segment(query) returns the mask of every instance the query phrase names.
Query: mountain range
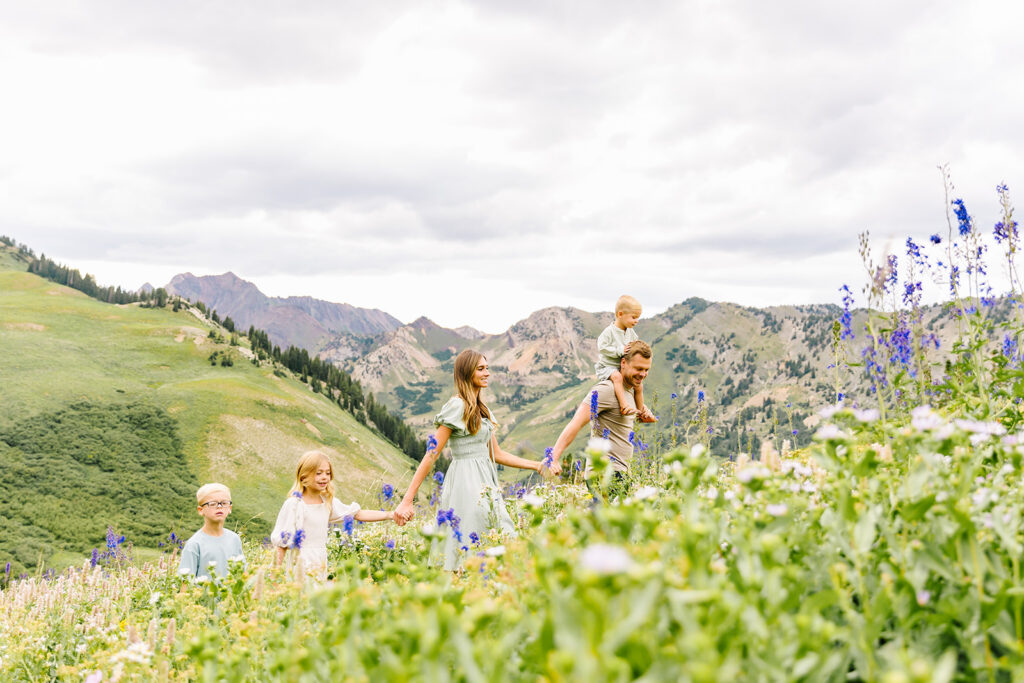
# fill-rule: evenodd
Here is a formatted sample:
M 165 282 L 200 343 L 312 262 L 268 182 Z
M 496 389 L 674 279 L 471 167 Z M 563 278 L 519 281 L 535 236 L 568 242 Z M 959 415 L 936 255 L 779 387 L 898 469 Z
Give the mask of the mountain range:
M 469 328 L 447 329 L 424 317 L 403 325 L 382 311 L 370 318 L 364 309 L 303 298 L 306 324 L 291 326 L 284 306 L 271 306 L 254 285 L 229 274 L 213 277 L 177 276 L 166 288 L 173 293 L 192 293 L 222 313 L 241 316 L 251 309 L 272 325 L 274 339 L 295 345 L 316 336 L 309 350 L 345 369 L 383 403 L 427 434 L 434 414 L 453 392 L 451 375 L 455 355 L 467 346 L 477 349 L 488 358 L 492 373 L 491 396 L 507 445 L 526 454 L 538 454 L 553 441 L 594 380 L 597 335 L 614 319 L 612 313 L 553 306 L 537 311 L 498 334 L 485 334 Z M 837 306 L 821 304 L 756 308 L 690 298 L 640 322 L 635 330 L 655 349 L 654 367 L 645 384 L 647 399 L 661 419 L 657 425 L 646 429 L 647 438 L 682 439 L 697 426 L 696 409 L 710 410 L 711 442 L 732 451 L 756 451 L 761 440 L 786 438 L 798 444 L 808 440 L 818 407 L 833 402 L 838 388 L 856 396 L 860 382 L 848 372 L 837 378 L 832 326 L 843 310 Z M 941 339 L 947 326 L 939 308 L 926 310 L 928 323 Z M 698 393 L 706 397 L 702 407 L 698 405 Z M 855 326 L 865 313 L 855 312 Z
M 218 312 L 221 317 L 231 317 L 237 326 L 243 330 L 252 326 L 267 332 L 272 341 L 283 346 L 291 345 L 312 350 L 343 334 L 355 337 L 369 337 L 401 327 L 401 321 L 378 309 L 359 308 L 345 303 L 334 303 L 306 296 L 281 298 L 266 296 L 253 284 L 228 271 L 222 275 L 198 277 L 190 273 L 177 274 L 164 288 L 168 293 L 203 303 Z

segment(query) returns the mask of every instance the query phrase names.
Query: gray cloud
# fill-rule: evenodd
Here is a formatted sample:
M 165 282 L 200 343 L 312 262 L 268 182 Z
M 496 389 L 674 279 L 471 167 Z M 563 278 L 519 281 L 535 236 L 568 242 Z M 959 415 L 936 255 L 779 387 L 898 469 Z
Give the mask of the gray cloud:
M 508 297 L 605 309 L 622 289 L 637 292 L 656 307 L 694 295 L 759 303 L 833 300 L 834 283 L 859 275 L 856 234 L 869 229 L 881 251 L 944 228 L 943 190 L 935 164 L 951 162 L 958 187 L 982 226 L 995 219 L 995 182 L 1019 186 L 1023 95 L 1005 86 L 1024 74 L 1024 46 L 1013 33 L 1019 9 L 1000 3 L 862 3 L 842 7 L 800 0 L 777 3 L 647 3 L 642 12 L 627 3 L 451 2 L 388 4 L 317 2 L 298 5 L 108 1 L 79 5 L 20 5 L 0 10 L 0 84 L 10 96 L 12 123 L 0 132 L 1 231 L 72 261 L 155 263 L 276 278 L 378 278 L 359 290 L 378 297 L 389 276 L 404 283 L 402 306 L 435 306 L 429 292 L 409 292 L 408 278 L 423 278 L 423 287 L 507 287 Z

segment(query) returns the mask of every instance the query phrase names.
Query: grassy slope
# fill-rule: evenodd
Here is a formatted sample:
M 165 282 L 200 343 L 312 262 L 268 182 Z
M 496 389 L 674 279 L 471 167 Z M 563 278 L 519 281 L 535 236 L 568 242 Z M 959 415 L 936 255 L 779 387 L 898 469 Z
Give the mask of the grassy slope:
M 200 480 L 218 479 L 232 487 L 234 498 L 272 522 L 292 480 L 294 463 L 303 451 L 321 447 L 333 456 L 339 498 L 377 507 L 376 493 L 382 480 L 399 487 L 409 480 L 413 462 L 325 398 L 295 380 L 276 377 L 268 367 L 257 368 L 239 355 L 233 367 L 211 366 L 206 357 L 218 346 L 206 337 L 210 326 L 189 313 L 109 305 L 25 272 L 10 254 L 0 254 L 0 346 L 4 360 L 0 367 L 4 398 L 0 405 L 0 427 L 33 415 L 54 411 L 75 400 L 106 402 L 145 400 L 166 409 L 176 419 L 189 463 Z

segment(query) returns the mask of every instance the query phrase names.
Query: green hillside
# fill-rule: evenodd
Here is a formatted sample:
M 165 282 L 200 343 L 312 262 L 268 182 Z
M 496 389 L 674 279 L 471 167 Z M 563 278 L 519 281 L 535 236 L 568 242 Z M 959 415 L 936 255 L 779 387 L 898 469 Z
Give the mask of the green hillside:
M 329 453 L 334 463 L 339 498 L 377 507 L 377 494 L 383 481 L 399 487 L 409 479 L 414 463 L 394 446 L 289 373 L 251 364 L 244 338 L 239 346 L 209 338 L 214 326 L 197 311 L 144 308 L 136 304 L 110 305 L 30 274 L 11 249 L 0 251 L 0 380 L 0 461 L 6 486 L 21 487 L 17 506 L 6 494 L 0 504 L 5 527 L 0 537 L 0 564 L 13 546 L 32 548 L 13 559 L 27 568 L 41 558 L 46 564 L 77 562 L 95 546 L 102 546 L 108 522 L 127 527 L 127 510 L 137 522 L 135 544 L 154 547 L 161 532 L 191 533 L 197 525 L 192 493 L 199 482 L 218 479 L 231 487 L 236 504 L 230 524 L 253 536 L 266 534 L 291 483 L 294 465 L 301 452 L 317 447 Z M 232 359 L 230 367 L 209 362 L 213 353 Z M 148 478 L 165 486 L 163 495 L 141 481 Z M 28 513 L 37 498 L 47 515 Z M 80 537 L 67 534 L 71 518 Z M 119 480 L 127 485 L 120 492 L 112 485 Z

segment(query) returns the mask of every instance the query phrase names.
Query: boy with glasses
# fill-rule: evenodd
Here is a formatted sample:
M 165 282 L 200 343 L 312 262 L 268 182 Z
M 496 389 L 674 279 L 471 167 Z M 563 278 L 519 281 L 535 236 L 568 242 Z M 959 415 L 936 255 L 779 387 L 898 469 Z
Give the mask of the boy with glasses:
M 211 567 L 221 578 L 228 573 L 228 560 L 244 560 L 243 550 L 240 538 L 235 532 L 224 528 L 225 520 L 231 510 L 230 490 L 222 484 L 210 483 L 202 486 L 197 492 L 198 514 L 204 518 L 204 525 L 187 541 L 182 550 L 179 568 L 179 574 L 186 576 L 211 578 Z

